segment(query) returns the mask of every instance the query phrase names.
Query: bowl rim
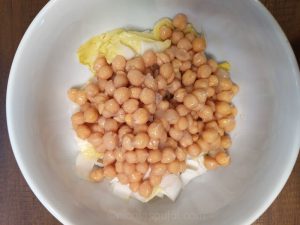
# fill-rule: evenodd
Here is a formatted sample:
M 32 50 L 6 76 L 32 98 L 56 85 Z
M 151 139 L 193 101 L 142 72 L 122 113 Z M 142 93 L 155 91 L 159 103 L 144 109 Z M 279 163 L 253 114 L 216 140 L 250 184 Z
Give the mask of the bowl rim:
M 8 79 L 6 99 L 6 113 L 8 132 L 14 156 L 22 174 L 31 190 L 37 198 L 50 213 L 58 220 L 64 224 L 72 224 L 71 219 L 60 213 L 54 205 L 49 203 L 48 198 L 40 192 L 38 185 L 30 175 L 26 168 L 26 166 L 22 161 L 19 148 L 16 142 L 16 136 L 14 130 L 12 129 L 13 123 L 13 119 L 11 116 L 13 106 L 12 102 L 13 84 L 17 76 L 16 70 L 18 63 L 21 59 L 21 54 L 25 45 L 30 39 L 31 34 L 36 28 L 40 21 L 44 16 L 57 2 L 63 0 L 50 0 L 39 12 L 28 27 L 22 38 L 14 56 Z M 290 155 L 290 163 L 286 164 L 285 170 L 281 173 L 275 186 L 268 196 L 266 196 L 264 202 L 246 218 L 244 219 L 243 224 L 251 224 L 263 214 L 268 208 L 279 194 L 285 185 L 291 173 L 296 162 L 299 151 L 300 143 L 300 135 Z M 273 16 L 261 2 L 256 0 L 252 0 L 248 2 L 254 5 L 265 17 L 273 26 L 278 34 L 280 39 L 284 41 L 282 46 L 286 49 L 292 64 L 293 69 L 298 76 L 296 76 L 297 82 L 300 83 L 300 73 L 296 58 L 289 42 L 284 32 Z M 298 94 L 300 97 L 300 90 L 298 90 Z M 300 131 L 299 123 L 298 125 L 298 131 Z

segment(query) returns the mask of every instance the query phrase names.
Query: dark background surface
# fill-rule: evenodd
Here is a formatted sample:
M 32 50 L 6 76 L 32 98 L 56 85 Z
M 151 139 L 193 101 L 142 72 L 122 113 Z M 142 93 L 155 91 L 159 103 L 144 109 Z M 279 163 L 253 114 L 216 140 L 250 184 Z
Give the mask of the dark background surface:
M 26 225 L 30 224 L 47 225 L 51 225 L 60 224 L 44 207 L 36 198 L 28 186 L 20 172 L 15 160 L 8 137 L 5 112 L 5 102 L 7 81 L 12 60 L 17 47 L 25 31 L 33 19 L 40 10 L 48 1 L 46 0 L 0 0 L 0 204 L 0 225 L 18 225 L 22 224 Z M 286 185 L 278 197 L 268 209 L 254 224 L 257 225 L 300 225 L 300 162 L 299 157 L 293 171 Z M 270 10 L 285 32 L 293 48 L 299 64 L 300 58 L 300 0 L 262 0 L 266 7 Z

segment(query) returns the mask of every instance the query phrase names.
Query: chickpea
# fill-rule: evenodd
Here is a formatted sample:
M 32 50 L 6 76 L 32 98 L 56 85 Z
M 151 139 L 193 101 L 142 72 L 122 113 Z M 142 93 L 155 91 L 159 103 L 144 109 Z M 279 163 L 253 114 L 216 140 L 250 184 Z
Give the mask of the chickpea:
M 130 187 L 131 191 L 136 192 L 138 192 L 140 184 L 140 182 L 134 182 L 129 184 L 129 189 Z
M 129 183 L 129 179 L 127 175 L 123 173 L 118 173 L 117 176 L 118 179 L 121 184 L 125 185 Z
M 181 83 L 180 80 L 176 79 L 175 79 L 168 85 L 167 90 L 168 92 L 174 94 L 176 90 L 177 90 L 181 87 Z
M 183 102 L 184 104 L 187 108 L 192 110 L 192 109 L 196 108 L 199 103 L 199 102 L 196 96 L 192 94 L 187 94 L 184 98 Z
M 177 45 L 178 48 L 181 49 L 186 49 L 184 50 L 188 51 L 192 48 L 192 44 L 191 44 L 190 40 L 184 37 L 185 38 L 180 39 Z
M 187 61 L 191 59 L 191 57 L 189 53 L 184 49 L 176 49 L 175 53 L 175 57 L 179 60 L 183 62 L 183 61 Z
M 99 72 L 100 68 L 106 65 L 107 65 L 107 61 L 106 61 L 105 57 L 101 56 L 99 57 L 95 60 L 93 67 L 93 70 L 97 72 L 98 70 Z
M 153 175 L 160 176 L 164 175 L 167 170 L 167 165 L 163 163 L 158 163 L 160 162 L 156 163 L 152 165 L 151 174 Z
M 187 70 L 183 75 L 182 78 L 182 82 L 184 86 L 188 86 L 193 85 L 196 79 L 196 73 L 191 70 Z
M 148 135 L 145 133 L 139 133 L 134 137 L 133 144 L 134 142 L 134 147 L 138 149 L 142 149 L 146 148 L 148 144 L 150 139 Z
M 86 91 L 87 96 L 92 97 L 98 94 L 99 90 L 99 89 L 98 85 L 97 85 L 93 83 L 89 83 L 85 88 L 85 93 Z
M 165 54 L 167 55 L 170 60 L 170 61 L 174 60 L 175 56 L 175 54 L 173 46 L 165 50 Z
M 148 170 L 149 166 L 148 163 L 144 162 L 140 163 L 139 162 L 136 166 L 136 170 L 142 174 L 145 174 Z
M 114 151 L 114 155 L 115 157 L 117 162 L 115 163 L 117 164 L 118 161 L 120 163 L 124 161 L 125 160 L 124 151 L 123 153 L 122 149 L 117 149 Z
M 139 70 L 130 70 L 127 75 L 129 81 L 132 85 L 136 86 L 140 86 L 144 82 L 145 76 L 146 75 L 142 74 Z
M 72 124 L 77 125 L 83 124 L 85 122 L 84 119 L 84 113 L 82 112 L 76 112 L 78 113 L 74 113 L 71 118 Z
M 157 106 L 157 108 L 163 111 L 166 111 L 169 107 L 170 106 L 169 102 L 164 100 L 164 101 L 159 102 Z
M 140 173 L 141 172 L 135 171 L 133 173 L 128 176 L 129 177 L 129 181 L 132 183 L 136 182 L 140 182 L 142 180 L 142 176 L 144 176 Z
M 232 112 L 232 108 L 231 105 L 226 102 L 217 102 L 216 105 L 216 112 L 217 112 L 223 115 L 227 115 L 231 113 Z
M 172 109 L 169 109 L 165 112 L 164 117 L 169 124 L 176 124 L 179 118 L 179 116 L 176 110 Z
M 109 178 L 107 179 L 112 179 L 117 175 L 115 169 L 113 165 L 108 165 L 104 167 L 104 171 L 103 172 L 104 177 Z
M 207 105 L 204 105 L 202 109 L 198 112 L 198 116 L 205 122 L 207 122 L 213 119 L 213 111 L 211 107 Z
M 68 90 L 67 95 L 68 93 L 68 97 L 72 102 L 76 102 L 76 98 L 78 91 L 77 89 L 73 88 L 72 88 Z
M 142 124 L 140 125 L 136 125 L 133 127 L 134 131 L 134 134 L 145 133 L 148 131 L 148 126 L 146 124 Z
M 98 182 L 102 181 L 104 177 L 103 170 L 102 168 L 96 168 L 98 169 L 94 169 L 90 172 L 89 177 L 89 179 L 94 182 Z
M 174 17 L 172 22 L 173 22 L 174 27 L 180 30 L 184 30 L 186 28 L 187 24 L 187 16 L 181 13 L 178 14 Z
M 147 50 L 143 55 L 143 59 L 146 67 L 149 67 L 154 65 L 154 63 L 155 65 L 157 61 L 156 54 L 151 50 Z
M 177 160 L 175 160 L 171 162 L 167 165 L 167 169 L 169 173 L 178 174 L 180 171 L 180 162 Z
M 167 86 L 167 81 L 162 76 L 158 76 L 155 78 L 157 82 L 157 86 L 159 90 L 164 90 Z
M 231 91 L 221 91 L 223 92 L 219 92 L 216 96 L 216 97 L 218 101 L 222 101 L 230 103 L 232 100 L 234 96 L 234 93 Z
M 157 81 L 154 79 L 152 75 L 148 74 L 147 74 L 144 81 L 144 85 L 148 88 L 154 91 L 157 91 L 158 87 Z
M 113 161 L 114 163 L 116 159 L 113 151 L 106 151 L 104 154 L 103 158 L 103 162 L 104 166 L 106 166 L 113 163 Z
M 212 75 L 210 76 L 209 76 L 208 80 L 208 84 L 210 87 L 214 87 L 218 86 L 218 81 L 219 83 L 218 78 L 216 75 Z
M 186 131 L 184 131 L 184 134 L 182 138 L 179 142 L 182 147 L 185 148 L 193 143 L 192 137 L 190 133 Z
M 125 154 L 125 160 L 129 163 L 135 163 L 139 162 L 137 160 L 137 156 L 135 152 L 136 151 L 127 151 Z
M 176 155 L 173 149 L 169 147 L 166 148 L 162 150 L 162 155 L 161 162 L 164 163 L 169 163 L 175 160 L 176 159 Z
M 176 90 L 174 94 L 174 99 L 178 102 L 183 102 L 183 100 L 184 98 L 187 93 L 185 89 L 186 88 L 180 88 Z
M 127 60 L 126 67 L 126 71 L 134 70 L 138 70 L 142 72 L 144 72 L 145 68 L 145 64 L 143 58 L 141 57 L 137 57 L 133 59 L 132 59 L 128 61 Z
M 166 63 L 170 63 L 170 59 L 168 55 L 168 54 L 161 52 L 157 53 L 156 52 L 157 60 L 157 64 L 160 66 Z
M 185 171 L 187 166 L 185 162 L 186 161 L 180 161 L 179 164 L 179 172 L 181 173 Z
M 201 149 L 198 144 L 195 143 L 189 146 L 188 147 L 188 154 L 192 156 L 192 157 L 196 157 L 201 153 Z
M 178 129 L 182 131 L 187 129 L 188 127 L 188 122 L 186 118 L 187 117 L 180 117 L 177 122 L 176 126 Z
M 117 173 L 123 173 L 123 161 L 118 161 L 117 159 L 117 162 L 115 164 L 115 169 Z
M 173 70 L 176 72 L 178 72 L 181 67 L 183 63 L 179 60 L 178 59 L 174 59 L 172 62 Z M 190 62 L 188 61 L 187 61 L 185 62 Z M 180 76 L 181 78 L 181 75 Z
M 160 70 L 160 74 L 163 78 L 167 79 L 171 76 L 173 72 L 173 68 L 171 64 L 170 63 L 166 63 L 162 65 L 161 64 Z
M 217 162 L 213 157 L 209 156 L 205 156 L 204 159 L 204 165 L 208 170 L 212 170 L 217 168 L 218 167 L 218 163 Z
M 219 120 L 218 119 L 218 124 L 220 128 L 223 128 L 225 132 L 229 132 L 233 130 L 234 129 L 236 124 L 234 118 L 230 117 L 226 117 L 228 118 L 223 118 Z
M 88 138 L 90 136 L 91 132 L 91 131 L 87 125 L 83 124 L 82 125 L 78 125 L 76 129 L 76 133 L 79 138 L 84 139 Z
M 103 93 L 101 93 L 97 94 L 97 95 L 93 97 L 92 102 L 96 104 L 104 103 L 104 102 L 108 100 L 108 96 Z
M 198 69 L 197 74 L 198 78 L 207 78 L 211 75 L 212 71 L 209 65 L 205 64 L 201 65 Z
M 149 155 L 148 156 L 147 161 L 152 164 L 155 163 L 159 162 L 161 159 L 162 155 L 160 150 L 156 149 L 157 150 L 153 150 L 149 151 Z
M 166 26 L 162 26 L 159 31 L 160 31 L 160 38 L 163 40 L 169 39 L 172 35 L 172 29 Z
M 221 91 L 229 91 L 231 90 L 233 85 L 232 81 L 228 78 L 221 78 L 220 80 L 219 78 L 218 89 L 219 93 Z
M 107 80 L 101 79 L 98 77 L 98 86 L 100 91 L 103 92 L 105 89 L 107 82 Z
M 103 134 L 104 133 L 104 129 L 100 127 L 96 122 L 95 124 L 91 124 L 90 127 L 91 131 L 94 133 L 98 133 L 98 132 Z
M 116 133 L 110 132 L 106 132 L 103 136 L 103 143 L 107 150 L 114 150 L 118 142 Z
M 132 114 L 126 114 L 124 118 L 125 122 L 128 126 L 133 127 L 134 123 L 133 121 L 133 117 Z
M 176 107 L 176 111 L 178 112 L 179 116 L 186 116 L 189 112 L 189 110 L 185 105 L 181 104 Z
M 121 138 L 126 134 L 128 134 L 132 132 L 132 130 L 129 126 L 125 125 L 124 125 L 120 127 L 118 131 L 118 135 L 120 139 Z
M 149 121 L 149 116 L 150 116 L 148 111 L 147 110 L 143 108 L 140 108 L 136 110 L 132 115 L 134 123 L 140 125 L 138 124 L 143 124 L 147 123 L 148 119 Z
M 112 68 L 108 65 L 104 65 L 98 70 L 97 75 L 100 79 L 102 79 L 107 80 L 112 77 L 113 73 L 113 72 Z
M 159 140 L 157 139 L 150 139 L 150 140 L 147 147 L 149 149 L 157 149 L 159 145 Z
M 209 143 L 211 143 L 215 141 L 219 136 L 217 131 L 215 129 L 209 128 L 207 129 L 202 132 L 202 136 L 203 140 Z
M 179 68 L 180 71 L 185 72 L 186 72 L 186 71 L 191 69 L 192 65 L 190 61 L 186 61 L 182 63 L 182 64 Z
M 93 123 L 97 122 L 97 121 L 99 117 L 99 115 L 97 109 L 96 109 L 92 107 L 89 108 L 85 111 L 83 115 L 84 119 L 85 122 L 89 123 Z
M 131 151 L 134 149 L 134 145 L 133 141 L 134 137 L 132 134 L 125 134 L 122 138 L 122 148 L 126 150 Z
M 176 156 L 179 161 L 185 161 L 187 155 L 186 151 L 182 148 L 178 147 L 177 149 L 176 147 L 176 153 L 175 151 Z
M 108 80 L 106 83 L 105 90 L 105 94 L 107 94 L 109 96 L 113 96 L 113 94 L 116 88 L 115 87 L 112 80 Z
M 118 122 L 120 123 L 124 123 L 125 121 L 125 112 L 121 107 L 118 112 L 114 115 L 113 119 Z
M 156 99 L 155 93 L 154 91 L 148 88 L 144 88 L 141 93 L 140 96 L 141 103 L 142 101 L 145 104 L 150 104 L 155 102 L 155 97 Z
M 171 39 L 172 43 L 173 44 L 175 44 L 176 45 L 184 36 L 183 32 L 176 30 L 174 31 L 173 31 Z
M 209 86 L 209 80 L 207 79 L 199 79 L 195 81 L 194 86 L 195 89 L 201 88 L 203 89 L 207 89 Z
M 193 40 L 192 43 L 193 50 L 196 52 L 200 52 L 204 50 L 205 50 L 206 46 L 206 42 L 204 37 L 202 36 L 200 37 L 198 37 Z
M 142 197 L 147 198 L 151 195 L 153 189 L 149 181 L 148 180 L 144 180 L 146 181 L 143 181 L 140 185 L 138 189 L 139 193 Z
M 114 77 L 113 79 L 113 83 L 115 87 L 115 88 L 126 87 L 128 85 L 128 81 L 126 73 L 122 71 L 118 71 Z
M 221 137 L 221 144 L 222 148 L 227 149 L 231 147 L 232 143 L 230 136 L 226 135 L 225 135 Z
M 208 95 L 207 97 L 207 93 L 205 89 L 199 88 L 197 89 L 195 89 L 192 93 L 195 97 L 196 95 L 197 100 L 201 103 L 204 104 L 206 102 Z
M 79 92 L 78 90 L 75 96 L 75 100 L 74 102 L 79 105 L 80 105 L 80 106 L 85 104 L 87 101 L 87 97 L 84 91 L 79 90 Z
M 122 104 L 127 101 L 130 97 L 131 93 L 129 89 L 126 87 L 121 87 L 117 89 L 116 89 L 113 95 L 115 100 L 121 105 Z
M 118 71 L 124 71 L 125 69 L 126 64 L 126 60 L 122 55 L 118 55 L 113 59 L 112 64 L 113 71 L 117 72 Z
M 94 146 L 100 146 L 103 142 L 103 138 L 102 140 L 103 134 L 102 134 L 98 132 L 94 132 L 96 133 L 91 133 L 91 134 L 88 138 L 88 142 L 92 144 Z
M 131 174 L 135 171 L 136 167 L 136 165 L 131 163 L 125 162 L 123 164 L 123 171 L 126 175 L 130 175 Z
M 116 132 L 117 131 L 119 126 L 118 125 L 117 121 L 116 121 L 113 119 L 106 119 L 106 121 L 104 127 L 105 131 L 112 131 Z
M 215 73 L 215 75 L 217 75 L 221 80 L 223 78 L 228 79 L 229 77 L 229 72 L 224 69 L 218 67 Z
M 123 110 L 127 113 L 132 113 L 136 111 L 138 107 L 139 103 L 138 100 L 134 99 L 130 99 L 126 101 L 122 106 Z
M 163 176 L 151 175 L 150 175 L 149 179 L 150 183 L 153 187 L 157 186 L 161 183 L 162 177 Z
M 169 133 L 170 137 L 177 141 L 179 141 L 183 136 L 183 131 L 175 128 L 173 126 L 171 129 L 170 127 Z
M 212 71 L 212 72 L 216 72 L 218 68 L 218 63 L 213 59 L 209 59 L 208 62 L 207 62 L 210 67 L 211 67 Z
M 207 59 L 204 53 L 205 52 L 200 52 L 196 53 L 193 57 L 193 61 L 192 61 L 194 66 L 198 67 L 206 63 L 207 61 Z
M 113 114 L 117 113 L 120 108 L 120 107 L 116 100 L 115 99 L 111 99 L 105 102 L 104 110 L 105 110 Z

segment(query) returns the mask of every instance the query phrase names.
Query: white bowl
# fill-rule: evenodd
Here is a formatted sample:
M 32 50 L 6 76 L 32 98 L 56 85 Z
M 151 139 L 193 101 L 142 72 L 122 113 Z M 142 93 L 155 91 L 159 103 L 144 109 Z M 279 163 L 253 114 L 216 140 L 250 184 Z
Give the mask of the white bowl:
M 155 0 L 151 1 L 131 0 L 116 1 L 100 0 L 53 0 L 48 3 L 35 19 L 27 31 L 16 53 L 9 78 L 7 97 L 7 120 L 11 143 L 19 166 L 30 187 L 38 198 L 51 213 L 64 224 L 183 224 L 230 225 L 250 224 L 269 206 L 283 187 L 288 178 L 297 157 L 300 141 L 300 99 L 299 70 L 289 43 L 279 26 L 258 0 L 228 0 L 224 1 L 212 0 Z M 79 63 L 76 57 L 76 50 L 83 42 L 93 35 L 118 27 L 127 27 L 145 29 L 151 28 L 154 22 L 165 16 L 173 16 L 180 11 L 186 13 L 196 28 L 204 30 L 208 41 L 208 52 L 214 55 L 219 61 L 228 60 L 232 65 L 232 79 L 240 85 L 240 92 L 234 101 L 239 111 L 237 128 L 233 134 L 232 163 L 229 167 L 206 173 L 189 184 L 183 191 L 175 203 L 165 199 L 156 199 L 145 205 L 135 200 L 125 201 L 113 195 L 106 184 L 95 185 L 79 179 L 75 176 L 74 163 L 78 149 L 74 140 L 70 120 L 72 105 L 65 95 L 69 87 L 85 83 L 90 75 L 87 69 Z

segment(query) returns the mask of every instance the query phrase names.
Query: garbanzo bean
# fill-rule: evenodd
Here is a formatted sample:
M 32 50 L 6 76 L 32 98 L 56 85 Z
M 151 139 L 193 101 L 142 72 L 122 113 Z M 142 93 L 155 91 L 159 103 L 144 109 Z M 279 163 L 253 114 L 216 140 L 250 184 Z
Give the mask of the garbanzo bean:
M 129 179 L 127 175 L 124 173 L 118 173 L 117 176 L 118 179 L 121 184 L 125 185 L 129 183 Z
M 136 166 L 136 170 L 142 174 L 145 174 L 148 170 L 149 166 L 147 162 L 143 162 L 141 163 L 137 163 Z
M 167 169 L 169 173 L 178 174 L 180 171 L 180 162 L 177 160 L 175 160 L 171 162 L 167 165 Z
M 150 175 L 149 179 L 150 183 L 153 187 L 157 186 L 161 183 L 162 177 L 163 176 L 151 175 Z
M 143 132 L 139 133 L 135 136 L 133 141 L 134 145 L 134 147 L 138 149 L 142 149 L 146 148 L 148 144 L 150 139 L 148 135 L 145 133 L 141 133 Z
M 105 94 L 107 94 L 109 96 L 113 96 L 113 94 L 116 88 L 115 87 L 112 80 L 108 80 L 106 83 L 105 88 Z
M 77 91 L 76 93 L 74 102 L 79 105 L 84 105 L 87 101 L 87 97 L 85 92 L 81 90 Z
M 188 94 L 184 97 L 183 102 L 184 104 L 187 108 L 192 110 L 192 109 L 196 108 L 199 103 L 199 100 L 198 102 L 197 97 L 192 94 Z
M 133 144 L 134 135 L 133 135 L 129 133 L 127 134 L 125 134 L 122 138 L 122 148 L 126 150 L 131 151 L 134 149 L 134 142 Z
M 167 165 L 163 163 L 158 163 L 160 162 L 152 164 L 151 169 L 151 174 L 158 176 L 161 176 L 165 174 L 167 170 Z
M 115 99 L 111 99 L 105 102 L 105 104 L 104 109 L 109 112 L 113 114 L 117 113 L 120 108 L 120 107 L 116 100 Z
M 230 117 L 226 117 L 226 118 L 219 119 L 218 121 L 218 125 L 222 128 L 223 128 L 225 132 L 228 132 L 232 131 L 235 127 L 236 123 L 234 119 L 235 118 Z
M 224 91 L 217 93 L 216 97 L 218 101 L 231 102 L 234 96 L 234 93 L 231 91 Z
M 131 174 L 135 171 L 136 167 L 136 164 L 125 162 L 123 164 L 123 171 L 126 175 L 130 175 Z
M 212 72 L 216 72 L 216 71 L 218 67 L 218 63 L 213 59 L 209 59 L 207 62 L 207 64 L 211 67 L 212 71 Z
M 159 31 L 160 31 L 160 38 L 163 40 L 169 39 L 172 35 L 172 29 L 166 26 L 162 26 Z
M 103 144 L 103 134 L 98 132 L 94 132 L 96 133 L 91 133 L 91 134 L 88 138 L 88 142 L 92 144 L 94 146 L 98 146 L 102 144 Z
M 150 104 L 155 102 L 155 92 L 151 89 L 147 88 L 143 88 L 143 90 L 141 92 L 140 97 L 140 101 L 145 104 Z
M 150 180 L 146 180 L 144 181 L 143 181 L 140 185 L 138 189 L 140 195 L 145 198 L 149 197 L 151 194 L 153 189 L 149 181 Z
M 105 131 L 114 131 L 116 132 L 118 130 L 119 126 L 117 122 L 118 121 L 116 121 L 113 119 L 106 119 L 104 127 Z
M 194 51 L 196 52 L 200 52 L 204 50 L 205 50 L 206 46 L 206 42 L 204 37 L 202 36 L 195 38 L 192 42 L 192 46 Z
M 107 150 L 114 150 L 118 142 L 117 136 L 116 133 L 110 132 L 106 132 L 103 136 L 103 143 Z
M 115 164 L 115 169 L 117 173 L 122 173 L 123 171 L 123 162 L 121 161 L 117 161 Z
M 115 169 L 113 165 L 108 165 L 104 167 L 104 171 L 103 172 L 104 177 L 109 178 L 107 179 L 112 179 L 117 175 Z
M 138 162 L 137 160 L 137 156 L 135 152 L 136 151 L 127 151 L 125 154 L 125 160 L 129 163 L 134 164 L 132 163 L 136 163 Z
M 192 44 L 191 44 L 190 40 L 184 37 L 185 38 L 180 39 L 177 45 L 178 48 L 180 49 L 184 49 L 188 51 L 192 48 Z
M 226 102 L 220 102 L 222 101 L 218 102 L 217 102 L 215 106 L 216 108 L 216 112 L 217 112 L 223 115 L 227 115 L 231 113 L 232 112 L 232 108 L 231 105 Z
M 132 113 L 136 111 L 138 107 L 139 103 L 138 100 L 134 99 L 130 99 L 125 102 L 124 103 L 122 106 L 123 110 L 127 113 Z
M 218 166 L 218 164 L 216 160 L 210 156 L 205 156 L 204 159 L 204 165 L 208 170 L 212 170 L 217 168 Z
M 206 90 L 201 88 L 199 88 L 195 89 L 192 93 L 195 97 L 196 95 L 196 97 L 199 102 L 200 103 L 204 104 L 206 102 L 208 95 L 207 97 L 207 93 Z
M 187 117 L 180 117 L 177 122 L 176 127 L 180 130 L 182 131 L 188 128 L 188 122 L 186 118 Z
M 129 89 L 130 88 L 125 87 L 121 87 L 117 89 L 116 89 L 113 95 L 115 100 L 121 105 L 125 102 L 130 98 L 131 93 Z
M 185 105 L 181 104 L 176 107 L 176 111 L 178 112 L 179 116 L 186 116 L 190 111 L 189 110 Z
M 98 71 L 99 71 L 101 67 L 107 65 L 107 61 L 106 61 L 105 57 L 102 56 L 98 57 L 95 61 L 93 66 L 93 70 L 97 72 Z
M 187 19 L 186 15 L 185 15 L 181 13 L 178 14 L 174 17 L 172 22 L 173 22 L 174 27 L 180 30 L 184 30 L 186 28 L 187 24 Z
M 148 88 L 154 91 L 157 91 L 158 87 L 157 81 L 156 81 L 152 75 L 148 74 L 147 74 L 144 81 L 144 85 Z
M 209 143 L 211 143 L 215 141 L 219 136 L 217 131 L 215 129 L 209 128 L 207 129 L 202 132 L 202 136 L 203 140 Z
M 76 131 L 77 136 L 82 139 L 85 139 L 89 137 L 91 133 L 91 132 L 90 128 L 86 125 L 84 124 L 80 124 L 82 125 L 78 125 L 75 131 Z
M 173 72 L 173 68 L 171 64 L 170 63 L 166 63 L 162 65 L 161 64 L 160 70 L 160 74 L 163 78 L 167 79 L 171 76 Z
M 207 78 L 211 75 L 212 71 L 209 65 L 205 64 L 201 65 L 198 69 L 197 74 L 198 78 Z
M 156 64 L 157 60 L 156 55 L 152 50 L 147 50 L 143 55 L 143 59 L 146 67 L 149 67 L 155 64 Z
M 98 85 L 97 85 L 93 83 L 89 83 L 85 88 L 85 93 L 86 91 L 87 96 L 92 97 L 98 94 L 99 90 L 99 89 Z
M 162 134 L 164 131 L 164 129 L 162 123 L 161 123 L 157 121 L 156 121 L 152 123 L 151 123 L 148 128 L 148 133 L 151 138 L 155 139 L 159 139 L 162 135 Z
M 188 145 L 187 151 L 188 149 L 188 154 L 192 156 L 192 157 L 196 157 L 201 153 L 201 149 L 198 144 L 195 143 L 193 144 L 189 146 Z
M 230 156 L 226 153 L 224 152 L 220 152 L 216 154 L 215 158 L 217 162 L 218 163 L 223 166 L 226 166 L 230 164 Z
M 190 133 L 186 131 L 184 131 L 184 134 L 182 138 L 179 142 L 182 147 L 185 148 L 192 144 L 193 142 L 192 137 Z
M 136 70 L 140 70 L 138 71 L 144 72 L 145 68 L 145 64 L 143 58 L 141 57 L 136 57 L 132 59 L 128 61 L 127 61 L 125 69 L 127 70 L 125 71 Z
M 235 96 L 239 91 L 239 86 L 235 84 L 233 84 L 231 89 Z
M 178 147 L 177 149 L 176 147 L 176 153 L 175 151 L 176 156 L 179 161 L 185 161 L 187 153 L 186 152 L 183 148 Z
M 221 146 L 225 149 L 227 149 L 231 147 L 232 143 L 230 136 L 226 135 L 225 135 L 221 137 Z
M 113 83 L 115 87 L 115 88 L 124 87 L 128 85 L 129 81 L 128 81 L 126 73 L 122 71 L 118 71 L 114 77 L 113 79 Z
M 198 112 L 198 116 L 205 122 L 209 121 L 213 119 L 213 111 L 211 107 L 207 105 L 204 105 L 200 111 Z
M 84 121 L 88 123 L 95 123 L 98 119 L 99 115 L 98 110 L 93 107 L 88 108 L 86 111 L 85 110 L 83 117 L 84 115 Z
M 221 78 L 220 80 L 219 78 L 218 89 L 219 93 L 221 91 L 227 91 L 231 90 L 233 85 L 232 81 L 228 78 Z
M 101 182 L 99 181 L 103 180 L 104 177 L 103 170 L 102 168 L 96 168 L 98 169 L 94 169 L 90 172 L 89 177 L 91 181 L 96 182 Z
M 170 137 L 177 141 L 179 141 L 183 136 L 183 131 L 175 128 L 173 127 L 171 127 L 169 131 L 169 133 Z
M 106 65 L 104 65 L 98 70 L 97 75 L 100 79 L 102 79 L 106 80 L 112 77 L 113 73 L 113 71 L 111 67 L 112 66 Z
M 126 64 L 126 60 L 123 56 L 119 55 L 118 55 L 113 59 L 112 63 L 112 67 L 113 71 L 117 72 L 118 71 L 124 71 L 125 69 Z
M 119 162 L 123 162 L 125 160 L 124 151 L 121 149 L 116 149 L 114 152 L 115 157 L 118 163 Z
M 185 161 L 180 161 L 179 164 L 179 171 L 180 173 L 185 171 L 187 166 Z
M 134 171 L 134 172 L 129 175 L 128 174 L 129 182 L 140 182 L 142 180 L 142 176 L 143 176 L 140 172 L 136 171 Z
M 171 124 L 176 124 L 179 118 L 179 116 L 176 110 L 172 109 L 169 109 L 165 112 L 164 117 L 170 125 Z
M 194 66 L 198 67 L 206 63 L 207 61 L 207 59 L 204 53 L 203 52 L 200 52 L 196 53 L 193 57 L 193 61 L 192 61 Z
M 135 124 L 133 128 L 134 130 L 134 134 L 145 133 L 147 133 L 148 127 L 149 126 L 145 124 L 137 125 Z
M 134 86 L 139 86 L 144 82 L 145 76 L 141 71 L 134 69 L 133 69 L 128 72 L 127 77 L 130 83 Z
M 113 163 L 113 161 L 114 163 L 116 159 L 113 151 L 106 151 L 104 154 L 103 158 L 103 162 L 104 166 L 106 166 Z
M 185 37 L 191 42 L 196 38 L 194 34 L 190 32 L 188 33 L 186 33 Z
M 125 125 L 123 125 L 119 128 L 118 133 L 119 138 L 122 138 L 124 135 L 132 132 L 132 130 L 129 126 Z
M 153 150 L 149 151 L 149 154 L 147 160 L 148 162 L 154 164 L 152 163 L 156 163 L 160 161 L 162 156 L 161 151 L 157 149 L 155 150 Z
M 159 144 L 159 140 L 157 139 L 150 139 L 150 140 L 147 147 L 149 149 L 158 149 Z
M 169 108 L 169 104 L 170 105 L 168 101 L 162 101 L 158 103 L 157 108 L 161 110 L 165 111 Z
M 77 125 L 83 124 L 85 122 L 84 117 L 84 113 L 82 112 L 76 112 L 78 113 L 74 113 L 71 118 L 72 124 Z
M 188 86 L 193 85 L 196 79 L 196 73 L 191 70 L 187 70 L 183 75 L 182 78 L 182 82 L 184 86 Z
M 172 43 L 173 44 L 177 44 L 180 40 L 180 38 L 181 40 L 184 36 L 183 32 L 176 30 L 174 31 L 173 31 L 171 39 Z
M 107 82 L 107 80 L 101 79 L 98 77 L 98 86 L 100 91 L 103 92 L 105 89 Z
M 172 148 L 168 147 L 162 150 L 162 155 L 161 162 L 164 163 L 169 163 L 175 160 L 176 159 L 176 155 L 174 150 Z
M 192 65 L 190 61 L 186 61 L 182 63 L 182 64 L 179 68 L 180 71 L 184 72 L 191 69 Z
M 133 182 L 129 184 L 129 189 L 130 187 L 131 191 L 136 192 L 138 192 L 140 184 L 140 182 Z
M 133 122 L 136 124 L 145 124 L 149 119 L 149 113 L 146 109 L 142 108 L 137 109 L 132 115 L 133 117 Z
M 183 61 L 187 61 L 191 59 L 191 57 L 189 53 L 184 49 L 176 49 L 175 52 L 175 57 L 179 60 L 183 62 Z

